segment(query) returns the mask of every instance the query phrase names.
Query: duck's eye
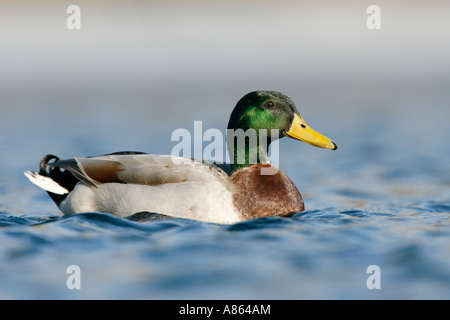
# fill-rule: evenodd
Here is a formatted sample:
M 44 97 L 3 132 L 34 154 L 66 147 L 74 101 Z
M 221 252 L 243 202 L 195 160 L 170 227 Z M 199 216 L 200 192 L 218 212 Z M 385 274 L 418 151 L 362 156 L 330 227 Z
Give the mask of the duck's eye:
M 275 104 L 271 101 L 267 101 L 264 105 L 265 108 L 268 109 L 273 109 L 275 108 Z

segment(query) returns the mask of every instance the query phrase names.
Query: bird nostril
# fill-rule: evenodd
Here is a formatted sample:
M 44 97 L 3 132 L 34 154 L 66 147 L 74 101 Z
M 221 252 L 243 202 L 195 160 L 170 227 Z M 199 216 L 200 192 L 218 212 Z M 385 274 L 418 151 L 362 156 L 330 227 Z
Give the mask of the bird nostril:
M 303 128 L 305 128 L 307 127 L 303 124 L 301 124 L 302 129 Z

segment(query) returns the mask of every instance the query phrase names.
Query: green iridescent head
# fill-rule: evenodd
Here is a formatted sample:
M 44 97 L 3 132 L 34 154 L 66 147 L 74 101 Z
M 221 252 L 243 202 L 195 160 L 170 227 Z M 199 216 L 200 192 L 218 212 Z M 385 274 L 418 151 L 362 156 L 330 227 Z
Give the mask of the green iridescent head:
M 231 164 L 232 172 L 238 169 L 260 162 L 267 161 L 267 153 L 269 144 L 273 141 L 284 136 L 303 141 L 315 146 L 335 150 L 337 147 L 335 143 L 326 137 L 312 130 L 301 117 L 293 101 L 285 95 L 274 91 L 255 91 L 247 94 L 239 100 L 230 117 L 228 125 L 227 136 L 227 144 L 231 159 Z M 239 135 L 233 134 L 233 132 L 252 132 L 257 135 L 252 144 L 250 133 L 240 140 L 246 142 L 239 145 Z M 264 135 L 265 141 L 262 142 L 261 135 Z
M 253 129 L 257 131 L 264 129 L 269 130 L 269 136 L 271 128 L 279 130 L 281 138 L 283 130 L 289 130 L 295 114 L 299 115 L 297 108 L 291 99 L 281 93 L 273 91 L 255 91 L 247 94 L 239 100 L 230 117 L 228 125 L 228 129 L 242 129 L 244 130 Z

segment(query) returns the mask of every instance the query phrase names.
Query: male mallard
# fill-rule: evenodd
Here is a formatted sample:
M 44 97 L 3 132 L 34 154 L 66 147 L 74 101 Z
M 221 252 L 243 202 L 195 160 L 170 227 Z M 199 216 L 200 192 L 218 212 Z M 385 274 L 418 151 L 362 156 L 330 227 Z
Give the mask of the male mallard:
M 288 216 L 304 210 L 303 199 L 293 182 L 282 172 L 267 162 L 268 147 L 271 141 L 285 136 L 306 142 L 314 146 L 336 150 L 337 146 L 333 141 L 311 129 L 302 118 L 292 100 L 279 92 L 267 91 L 256 91 L 247 94 L 238 102 L 230 117 L 227 132 L 236 132 L 241 128 L 243 133 L 253 128 L 257 138 L 255 144 L 244 138 L 245 143 L 238 144 L 238 136 L 226 140 L 232 163 L 226 167 L 199 160 L 190 160 L 168 155 L 154 155 L 137 152 L 122 152 L 93 157 L 62 160 L 52 155 L 45 156 L 40 163 L 40 173 L 28 171 L 24 173 L 32 182 L 46 190 L 64 214 L 70 214 L 88 212 L 108 212 L 123 218 L 139 212 L 150 212 L 176 217 L 219 223 L 233 223 L 258 217 L 277 216 Z M 267 137 L 267 142 L 263 142 L 262 136 Z

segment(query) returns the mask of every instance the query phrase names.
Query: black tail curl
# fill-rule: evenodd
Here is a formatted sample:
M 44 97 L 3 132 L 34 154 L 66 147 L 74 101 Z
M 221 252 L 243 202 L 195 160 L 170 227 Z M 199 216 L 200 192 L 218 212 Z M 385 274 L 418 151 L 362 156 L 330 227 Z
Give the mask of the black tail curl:
M 52 174 L 48 171 L 47 170 L 48 165 L 51 160 L 56 160 L 53 162 L 56 162 L 60 160 L 57 156 L 50 154 L 45 155 L 40 162 L 39 167 L 40 169 L 39 174 L 43 176 L 50 177 L 51 175 Z M 51 167 L 49 171 L 53 171 L 55 167 Z
M 39 174 L 50 178 L 57 183 L 71 192 L 78 182 L 78 181 L 69 171 L 65 170 L 61 170 L 56 164 L 60 160 L 56 155 L 48 154 L 43 157 L 39 164 Z M 48 191 L 49 196 L 50 196 L 58 206 L 67 196 L 67 194 L 63 195 L 56 194 Z

